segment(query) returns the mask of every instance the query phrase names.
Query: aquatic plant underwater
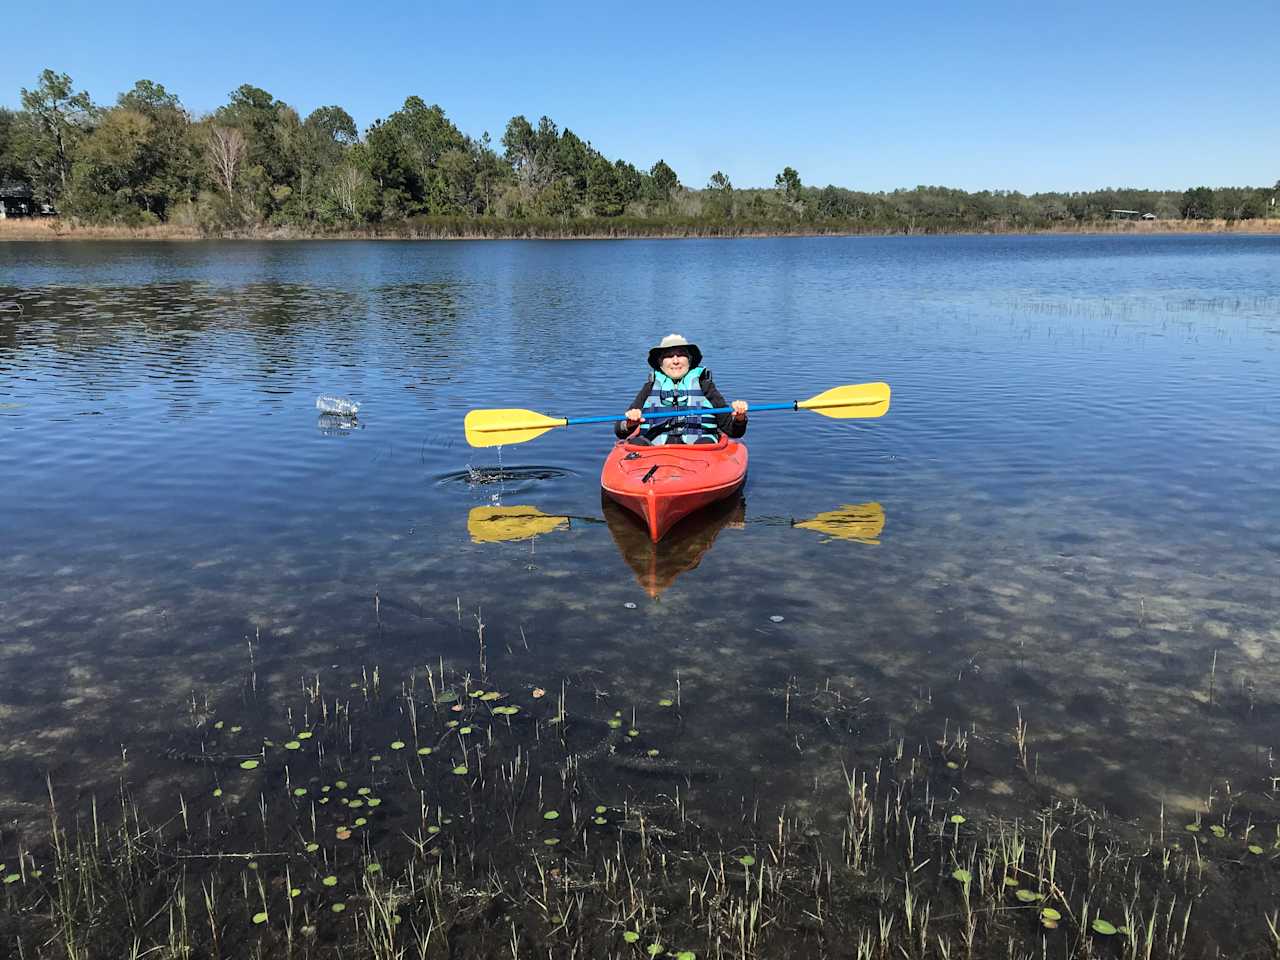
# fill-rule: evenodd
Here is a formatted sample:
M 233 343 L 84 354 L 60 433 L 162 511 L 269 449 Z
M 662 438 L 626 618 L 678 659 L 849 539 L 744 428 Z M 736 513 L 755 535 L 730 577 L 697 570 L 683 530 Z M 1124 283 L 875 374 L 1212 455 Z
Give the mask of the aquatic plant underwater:
M 699 741 L 715 734 L 716 718 L 675 674 L 665 696 L 626 703 L 591 680 L 489 676 L 479 616 L 479 661 L 450 667 L 443 660 L 392 680 L 375 668 L 345 668 L 342 680 L 302 677 L 294 694 L 265 696 L 252 669 L 227 704 L 192 702 L 190 722 L 145 760 L 145 777 L 172 782 L 174 802 L 164 810 L 139 804 L 125 779 L 114 798 L 65 799 L 66 785 L 49 783 L 48 819 L 41 829 L 5 830 L 0 841 L 0 938 L 20 957 L 430 957 L 459 956 L 778 957 L 1129 957 L 1268 956 L 1279 950 L 1280 832 L 1275 794 L 1213 796 L 1196 818 L 1148 831 L 1042 789 L 1027 721 L 1002 736 L 949 727 L 917 743 L 887 726 L 856 690 L 789 683 L 776 693 L 777 713 L 759 718 L 783 745 L 816 745 L 821 762 L 837 765 L 842 789 L 827 807 L 770 805 L 768 795 L 704 758 Z M 1009 814 L 967 804 L 966 780 L 975 770 L 1004 770 L 1016 784 Z

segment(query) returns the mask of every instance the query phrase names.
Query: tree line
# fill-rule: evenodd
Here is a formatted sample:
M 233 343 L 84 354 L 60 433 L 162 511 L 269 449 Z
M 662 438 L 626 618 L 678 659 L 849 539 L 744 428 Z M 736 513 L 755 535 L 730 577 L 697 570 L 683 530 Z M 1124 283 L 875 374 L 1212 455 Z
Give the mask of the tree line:
M 645 169 L 623 159 L 610 159 L 579 135 L 544 116 L 535 125 L 523 116 L 512 117 L 496 145 L 487 132 L 476 139 L 457 128 L 441 107 L 414 96 L 363 132 L 342 106 L 323 106 L 305 115 L 252 84 L 239 86 L 212 114 L 194 117 L 162 84 L 142 79 L 108 106 L 95 102 L 65 74 L 45 69 L 31 89 L 21 88 L 21 110 L 0 109 L 0 182 L 29 184 L 36 200 L 84 223 L 142 225 L 170 222 L 218 233 L 268 226 L 334 231 L 436 218 L 471 223 L 678 223 L 786 230 L 839 227 L 853 230 L 922 231 L 1049 228 L 1108 220 L 1120 209 L 1163 218 L 1248 220 L 1276 215 L 1280 182 L 1270 188 L 1203 186 L 1184 191 L 1123 189 L 1065 193 L 969 192 L 932 185 L 881 193 L 805 185 L 794 167 L 784 167 L 770 188 L 737 188 L 718 170 L 702 188 L 689 187 L 662 158 Z

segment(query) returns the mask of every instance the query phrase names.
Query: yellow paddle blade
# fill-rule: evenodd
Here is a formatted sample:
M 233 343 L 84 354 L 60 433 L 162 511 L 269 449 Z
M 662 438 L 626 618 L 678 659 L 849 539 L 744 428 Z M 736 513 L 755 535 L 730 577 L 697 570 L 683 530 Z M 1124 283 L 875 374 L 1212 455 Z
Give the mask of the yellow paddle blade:
M 814 530 L 835 538 L 870 544 L 878 544 L 885 522 L 885 517 L 882 505 L 876 501 L 862 504 L 846 505 L 820 514 L 811 519 L 793 523 L 795 527 Z
M 532 411 L 520 409 L 489 409 L 468 411 L 464 423 L 466 438 L 472 447 L 483 447 L 516 444 L 534 439 L 551 428 L 568 425 L 566 418 L 551 418 Z
M 468 531 L 473 543 L 490 543 L 528 539 L 541 534 L 546 534 L 569 526 L 569 517 L 548 515 L 531 506 L 484 506 L 471 509 L 468 518 Z
M 888 411 L 890 402 L 890 387 L 884 381 L 835 387 L 820 394 L 797 403 L 797 408 L 811 410 L 832 418 L 876 418 L 882 416 Z

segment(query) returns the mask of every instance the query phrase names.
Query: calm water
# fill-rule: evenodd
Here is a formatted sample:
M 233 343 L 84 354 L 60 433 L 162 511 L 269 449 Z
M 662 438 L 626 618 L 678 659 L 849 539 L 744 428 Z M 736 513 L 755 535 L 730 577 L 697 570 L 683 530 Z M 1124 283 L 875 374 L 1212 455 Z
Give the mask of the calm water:
M 652 702 L 680 685 L 688 722 L 673 749 L 737 772 L 766 798 L 802 805 L 840 784 L 840 761 L 873 756 L 898 736 L 928 742 L 962 726 L 987 751 L 964 785 L 971 800 L 998 806 L 1010 796 L 1019 709 L 1040 786 L 1139 818 L 1194 806 L 1224 778 L 1245 792 L 1266 787 L 1280 727 L 1280 510 L 1280 238 L 1058 238 L 1054 237 L 525 243 L 0 244 L 0 812 L 18 816 L 40 804 L 46 770 L 61 782 L 111 783 L 124 749 L 152 757 L 197 706 L 236 699 L 251 661 L 260 690 L 292 694 L 306 676 L 343 687 L 366 666 L 393 678 L 430 662 L 479 671 L 477 624 L 482 622 L 488 669 L 514 683 L 569 689 L 573 705 L 597 712 Z M 525 407 L 565 416 L 621 412 L 643 380 L 646 347 L 673 329 L 697 340 L 726 395 L 761 402 L 802 398 L 839 384 L 885 379 L 894 389 L 892 410 L 882 421 L 835 421 L 810 413 L 761 413 L 747 432 L 753 466 L 744 497 L 653 550 L 628 518 L 602 508 L 597 481 L 610 430 L 574 427 L 498 451 L 467 448 L 461 418 L 472 407 Z M 860 738 L 849 744 L 784 722 L 788 687 L 802 697 L 829 684 L 860 703 Z M 484 506 L 529 506 L 566 520 L 529 539 L 503 540 L 469 517 Z M 325 422 L 314 407 L 321 393 L 360 400 L 358 422 Z M 852 505 L 849 538 L 797 524 Z

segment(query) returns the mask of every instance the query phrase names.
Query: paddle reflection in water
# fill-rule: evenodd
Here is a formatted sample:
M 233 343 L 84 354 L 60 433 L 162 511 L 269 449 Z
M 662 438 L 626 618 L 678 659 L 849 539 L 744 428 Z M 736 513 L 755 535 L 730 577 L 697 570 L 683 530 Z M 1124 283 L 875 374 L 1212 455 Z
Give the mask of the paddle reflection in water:
M 821 513 L 808 520 L 791 520 L 792 527 L 817 531 L 829 537 L 869 544 L 878 544 L 885 524 L 885 516 L 883 508 L 877 501 L 858 504 L 844 505 L 835 509 Z
M 740 491 L 703 509 L 676 524 L 659 543 L 652 542 L 648 531 L 631 512 L 602 493 L 602 509 L 611 534 L 624 559 L 634 572 L 640 584 L 650 597 L 655 599 L 681 575 L 697 567 L 720 533 L 727 526 L 742 530 L 745 523 L 745 501 Z
M 598 524 L 604 522 L 598 518 L 547 514 L 535 507 L 523 505 L 490 505 L 471 508 L 468 518 L 468 531 L 473 543 L 489 543 L 519 541 L 569 528 L 573 522 Z

